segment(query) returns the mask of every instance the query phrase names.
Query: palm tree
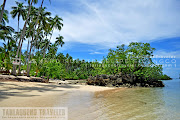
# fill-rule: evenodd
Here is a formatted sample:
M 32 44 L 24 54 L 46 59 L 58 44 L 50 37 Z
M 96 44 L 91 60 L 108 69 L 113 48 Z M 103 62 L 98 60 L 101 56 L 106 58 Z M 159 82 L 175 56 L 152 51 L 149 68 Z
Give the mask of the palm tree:
M 0 24 L 0 39 L 5 41 L 7 39 L 11 39 L 12 37 L 11 36 L 14 31 L 14 29 L 12 27 L 8 26 L 4 26 Z
M 6 25 L 4 24 L 9 23 L 8 17 L 8 13 L 9 14 L 7 10 L 4 10 L 3 17 L 1 21 L 2 25 Z M 0 8 L 0 13 L 2 10 L 2 5 Z
M 1 60 L 2 61 L 4 62 L 4 65 L 7 71 L 9 71 L 11 64 L 10 57 L 14 56 L 13 55 L 13 51 L 14 52 L 16 48 L 16 44 L 12 36 L 12 34 L 14 31 L 14 29 L 12 27 L 8 26 L 4 26 L 0 24 L 0 33 L 3 33 L 1 34 L 0 35 L 0 39 L 4 40 L 3 45 L 4 46 L 0 48 Z
M 38 13 L 38 16 L 35 23 L 35 27 L 34 27 L 35 29 L 38 22 L 40 14 L 42 10 L 42 6 L 44 2 L 44 0 L 42 0 L 41 6 Z M 40 26 L 39 24 L 37 31 L 37 36 L 35 38 L 35 43 L 37 40 Z M 30 68 L 28 63 L 27 66 L 27 76 L 29 76 L 29 73 L 30 69 L 28 68 Z M 31 53 L 32 45 L 31 43 L 29 58 L 28 56 L 28 62 L 30 59 Z M 32 37 L 34 38 L 35 34 L 35 32 L 34 32 Z M 29 0 L 28 1 L 28 3 L 30 3 Z M 50 1 L 51 0 L 49 0 L 49 1 Z M 32 42 L 33 42 L 33 41 L 32 40 Z
M 36 3 L 37 3 L 37 0 L 30 0 L 32 1 L 28 0 L 29 6 L 28 15 L 27 13 L 26 21 L 25 21 L 23 29 L 21 35 L 18 45 L 18 49 L 16 53 L 16 58 L 17 58 L 19 54 L 19 50 L 21 49 L 23 41 L 25 35 L 26 25 L 29 19 L 29 16 L 31 11 L 31 7 L 33 2 Z M 13 75 L 16 75 L 16 65 L 13 65 L 13 71 L 12 69 Z
M 56 39 L 55 43 L 58 47 L 60 44 L 61 47 L 65 44 L 63 40 L 64 39 L 62 35 L 61 37 L 60 34 L 58 38 L 57 36 Z
M 49 39 L 45 39 L 43 42 L 42 40 L 41 47 L 43 54 L 43 58 L 45 58 L 46 52 L 46 51 L 49 47 L 51 44 Z
M 49 21 L 50 25 L 50 26 L 47 27 L 47 29 L 45 29 L 45 31 L 47 34 L 51 34 L 50 40 L 51 39 L 53 31 L 53 29 L 58 29 L 60 31 L 62 28 L 63 24 L 60 22 L 63 21 L 61 17 L 60 19 L 57 15 L 53 18 L 50 17 Z M 59 40 L 59 44 L 57 41 L 58 44 L 62 46 L 64 43 L 62 40 L 63 39 L 62 35 L 61 38 L 59 35 L 59 38 L 57 36 L 56 40 L 58 38 Z M 45 56 L 45 52 L 47 51 L 48 47 L 43 51 L 45 51 L 44 54 L 44 58 Z M 50 44 L 50 41 L 49 42 Z
M 65 59 L 66 59 L 64 55 L 62 54 L 64 53 L 58 53 L 56 58 L 60 61 L 60 63 L 64 64 L 65 63 Z
M 56 44 L 52 44 L 50 45 L 48 50 L 49 50 L 48 54 L 49 58 L 55 58 L 55 56 L 57 52 L 58 48 Z
M 40 36 L 39 37 L 40 31 L 44 30 L 48 30 L 50 28 L 46 26 L 48 26 L 48 16 L 52 15 L 51 14 L 50 12 L 46 12 L 45 10 L 46 8 L 45 7 L 40 9 L 42 11 L 39 11 L 37 19 L 35 16 L 34 20 L 35 18 L 35 27 L 36 26 L 38 22 L 38 27 L 36 31 L 34 30 L 32 37 L 33 38 L 31 42 L 33 42 L 36 47 L 37 43 L 37 40 Z M 30 51 L 28 59 L 28 61 L 30 61 L 31 51 L 33 50 L 31 50 L 33 46 L 33 44 L 31 44 Z M 29 64 L 27 64 L 27 76 L 29 76 L 29 73 L 30 69 Z M 33 28 L 35 29 L 36 27 Z M 36 32 L 36 37 L 35 35 Z
M 3 18 L 3 15 L 6 2 L 6 0 L 4 0 L 2 7 L 2 9 L 0 13 L 0 24 Z
M 49 22 L 49 16 L 52 14 L 50 12 L 46 12 L 45 9 L 47 8 L 43 7 L 45 8 L 41 8 L 40 14 L 39 12 L 37 19 L 36 16 L 34 19 L 36 20 L 36 24 L 35 25 L 39 24 L 38 25 L 37 31 L 35 39 L 35 44 L 37 44 L 37 40 L 39 37 L 37 36 L 41 33 L 39 32 L 43 30 L 45 31 L 48 31 L 50 26 L 49 25 L 48 20 Z M 35 31 L 33 34 L 34 37 L 35 33 Z
M 20 17 L 24 18 L 22 19 L 25 20 L 25 15 L 26 11 L 24 5 L 23 7 L 23 3 L 20 3 L 16 1 L 17 7 L 12 7 L 13 10 L 9 13 L 11 14 L 13 19 L 17 16 L 18 16 L 18 32 L 19 30 L 19 23 Z
M 62 28 L 63 27 L 63 24 L 60 22 L 63 21 L 63 19 L 59 17 L 58 17 L 58 15 L 55 16 L 55 17 L 50 19 L 50 22 L 52 27 L 52 30 L 55 28 L 55 29 L 58 29 L 60 31 Z M 52 32 L 53 32 L 53 31 Z
M 32 2 L 35 4 L 39 3 L 38 2 L 38 0 L 26 0 L 24 1 L 28 1 L 29 6 Z

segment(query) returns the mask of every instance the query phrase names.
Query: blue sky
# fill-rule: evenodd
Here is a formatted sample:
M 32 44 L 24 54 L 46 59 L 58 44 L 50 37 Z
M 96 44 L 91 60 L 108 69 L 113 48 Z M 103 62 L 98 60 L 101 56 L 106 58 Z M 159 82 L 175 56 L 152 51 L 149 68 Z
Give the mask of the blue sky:
M 63 22 L 64 26 L 62 31 L 55 30 L 51 41 L 54 42 L 56 37 L 60 33 L 64 38 L 65 44 L 63 48 L 59 48 L 58 52 L 68 53 L 74 58 L 78 58 L 88 60 L 96 59 L 100 60 L 107 55 L 109 47 L 110 48 L 114 49 L 117 45 L 124 44 L 128 45 L 131 42 L 149 42 L 152 46 L 156 48 L 155 55 L 168 56 L 175 56 L 176 62 L 176 67 L 170 68 L 171 67 L 164 68 L 164 72 L 169 75 L 173 77 L 177 77 L 180 72 L 180 31 L 180 13 L 179 15 L 180 7 L 180 0 L 52 0 L 50 5 L 49 0 L 45 0 L 44 6 L 48 8 L 46 9 L 51 12 L 53 16 L 57 15 L 63 18 Z M 7 0 L 6 9 L 10 11 L 11 6 L 15 5 L 15 0 Z M 12 20 L 10 17 L 10 25 L 17 29 L 17 19 Z M 25 42 L 22 50 L 26 50 L 26 46 L 27 42 Z M 22 29 L 23 24 L 23 21 L 19 22 Z M 41 0 L 39 2 L 36 6 L 40 5 Z M 0 4 L 2 4 L 2 0 L 1 0 Z M 16 0 L 19 1 L 24 1 L 22 0 Z

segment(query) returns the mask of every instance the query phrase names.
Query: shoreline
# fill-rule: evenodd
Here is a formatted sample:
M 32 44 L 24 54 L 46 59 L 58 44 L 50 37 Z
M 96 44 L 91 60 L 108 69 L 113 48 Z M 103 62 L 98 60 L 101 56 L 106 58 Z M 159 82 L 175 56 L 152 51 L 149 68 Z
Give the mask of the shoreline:
M 1 81 L 1 78 L 0 81 L 0 107 L 52 107 L 61 105 L 65 104 L 66 100 L 70 99 L 74 99 L 72 98 L 78 96 L 83 96 L 87 94 L 94 94 L 97 92 L 103 92 L 103 91 L 107 92 L 111 92 L 122 89 L 123 88 L 114 88 L 97 86 L 70 84 L 58 84 L 55 82 L 45 83 L 33 82 L 29 82 L 9 81 Z

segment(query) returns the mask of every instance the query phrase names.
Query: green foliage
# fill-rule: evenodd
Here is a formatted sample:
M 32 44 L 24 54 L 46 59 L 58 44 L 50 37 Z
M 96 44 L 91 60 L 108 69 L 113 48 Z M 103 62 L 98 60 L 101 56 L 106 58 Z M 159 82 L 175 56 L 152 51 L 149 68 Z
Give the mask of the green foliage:
M 76 74 L 73 79 L 76 80 L 80 79 L 79 78 Z
M 47 77 L 51 78 L 55 78 L 60 79 L 65 77 L 65 69 L 64 65 L 60 63 L 55 60 L 50 60 L 52 61 L 45 62 L 42 68 L 43 68 L 43 71 L 41 71 L 41 74 L 45 75 Z
M 169 76 L 165 74 L 161 76 L 160 79 L 161 80 L 169 80 L 173 79 Z

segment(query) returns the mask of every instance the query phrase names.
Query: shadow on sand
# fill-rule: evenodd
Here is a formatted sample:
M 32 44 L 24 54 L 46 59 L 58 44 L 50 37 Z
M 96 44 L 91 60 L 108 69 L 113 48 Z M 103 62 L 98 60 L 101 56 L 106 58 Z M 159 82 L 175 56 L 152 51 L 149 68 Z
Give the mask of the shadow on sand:
M 57 88 L 65 88 L 70 89 L 74 88 L 78 89 L 80 87 L 78 86 L 71 86 L 67 84 L 60 85 L 56 84 L 39 83 L 38 83 L 34 86 L 30 87 L 32 86 L 25 86 L 19 85 L 16 83 L 4 82 L 0 82 L 1 89 L 0 90 L 0 101 L 7 99 L 12 96 L 23 97 L 28 97 L 41 96 L 39 95 L 34 95 L 32 91 L 42 92 L 46 92 L 51 91 L 55 92 L 64 91 L 62 90 L 57 90 Z

